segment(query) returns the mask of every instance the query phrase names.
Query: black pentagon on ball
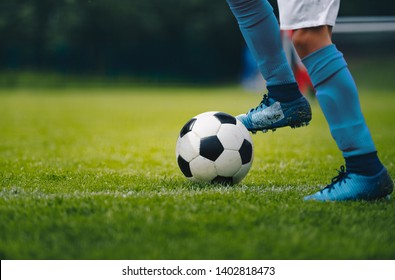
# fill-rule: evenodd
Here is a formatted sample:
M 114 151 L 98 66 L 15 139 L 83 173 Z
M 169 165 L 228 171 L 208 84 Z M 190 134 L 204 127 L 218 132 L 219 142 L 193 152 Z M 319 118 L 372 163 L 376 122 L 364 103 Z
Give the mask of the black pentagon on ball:
M 228 114 L 221 112 L 219 112 L 214 114 L 214 115 L 221 123 L 222 124 L 232 124 L 236 125 L 237 122 L 235 117 L 232 116 Z
M 180 137 L 182 137 L 193 129 L 194 123 L 195 125 L 196 120 L 197 119 L 193 118 L 187 122 L 183 127 L 180 132 Z
M 232 185 L 233 183 L 233 179 L 232 177 L 228 177 L 218 176 L 212 180 L 212 183 L 216 184 L 227 185 Z
M 189 178 L 193 177 L 193 176 L 190 169 L 189 163 L 180 156 L 178 156 L 177 161 L 180 168 L 182 172 L 185 176 L 185 177 Z
M 202 138 L 200 142 L 200 155 L 210 160 L 215 161 L 221 154 L 224 150 L 224 148 L 217 136 L 211 136 L 203 138 Z
M 252 154 L 253 150 L 252 145 L 249 141 L 245 140 L 244 140 L 242 145 L 239 151 L 242 160 L 242 164 L 245 164 L 250 162 L 252 158 Z

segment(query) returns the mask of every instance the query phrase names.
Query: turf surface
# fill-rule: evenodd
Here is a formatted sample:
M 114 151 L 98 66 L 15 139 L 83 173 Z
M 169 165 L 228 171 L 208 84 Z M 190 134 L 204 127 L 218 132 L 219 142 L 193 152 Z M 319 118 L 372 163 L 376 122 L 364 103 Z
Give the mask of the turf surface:
M 189 118 L 204 111 L 217 110 L 235 114 L 245 111 L 260 101 L 260 97 L 235 87 L 223 88 L 134 87 L 128 88 L 0 89 L 0 259 L 395 259 L 395 199 L 370 202 L 322 203 L 302 201 L 303 196 L 313 193 L 329 182 L 343 162 L 316 101 L 312 99 L 313 120 L 310 126 L 293 130 L 288 128 L 278 130 L 274 133 L 258 134 L 253 137 L 255 148 L 255 161 L 249 174 L 240 184 L 232 187 L 195 185 L 183 178 L 175 159 L 175 145 L 179 130 Z M 363 110 L 382 160 L 394 179 L 395 99 L 392 92 L 385 90 L 370 92 L 362 90 L 360 95 Z

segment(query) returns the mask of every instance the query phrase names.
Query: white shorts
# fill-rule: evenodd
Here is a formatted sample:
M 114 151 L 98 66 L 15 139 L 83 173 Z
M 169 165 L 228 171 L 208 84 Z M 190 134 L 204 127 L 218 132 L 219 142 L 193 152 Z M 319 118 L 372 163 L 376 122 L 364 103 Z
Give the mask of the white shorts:
M 279 9 L 280 23 L 281 29 L 285 30 L 289 30 L 326 25 L 334 26 L 337 16 L 340 4 L 340 0 L 277 0 Z

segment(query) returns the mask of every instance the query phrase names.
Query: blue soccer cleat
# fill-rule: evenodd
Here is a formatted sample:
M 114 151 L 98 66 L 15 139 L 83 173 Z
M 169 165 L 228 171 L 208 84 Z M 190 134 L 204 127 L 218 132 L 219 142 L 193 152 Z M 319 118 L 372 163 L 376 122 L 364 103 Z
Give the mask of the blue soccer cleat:
M 311 108 L 305 97 L 301 97 L 293 101 L 287 102 L 280 102 L 270 98 L 265 94 L 259 106 L 249 111 L 248 113 L 239 115 L 237 117 L 245 126 L 250 132 L 255 133 L 258 131 L 266 132 L 269 130 L 275 131 L 277 128 L 289 126 L 293 128 L 304 126 L 309 124 L 312 115 L 311 112 Z
M 346 172 L 344 166 L 341 166 L 338 176 L 334 177 L 331 183 L 323 189 L 312 195 L 304 197 L 304 200 L 329 201 L 363 200 L 373 200 L 388 197 L 392 193 L 394 185 L 386 169 L 384 168 L 377 174 L 373 176 L 365 176 L 354 173 L 350 173 Z

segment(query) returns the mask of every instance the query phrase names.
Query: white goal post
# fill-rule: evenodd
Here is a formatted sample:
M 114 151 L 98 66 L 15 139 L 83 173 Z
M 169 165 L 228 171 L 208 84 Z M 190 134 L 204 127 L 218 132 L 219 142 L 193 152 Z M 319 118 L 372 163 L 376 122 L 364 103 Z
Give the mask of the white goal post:
M 333 33 L 361 33 L 382 32 L 395 32 L 395 16 L 376 16 L 378 17 L 370 16 L 364 17 L 339 17 L 336 22 L 336 24 L 333 29 Z

